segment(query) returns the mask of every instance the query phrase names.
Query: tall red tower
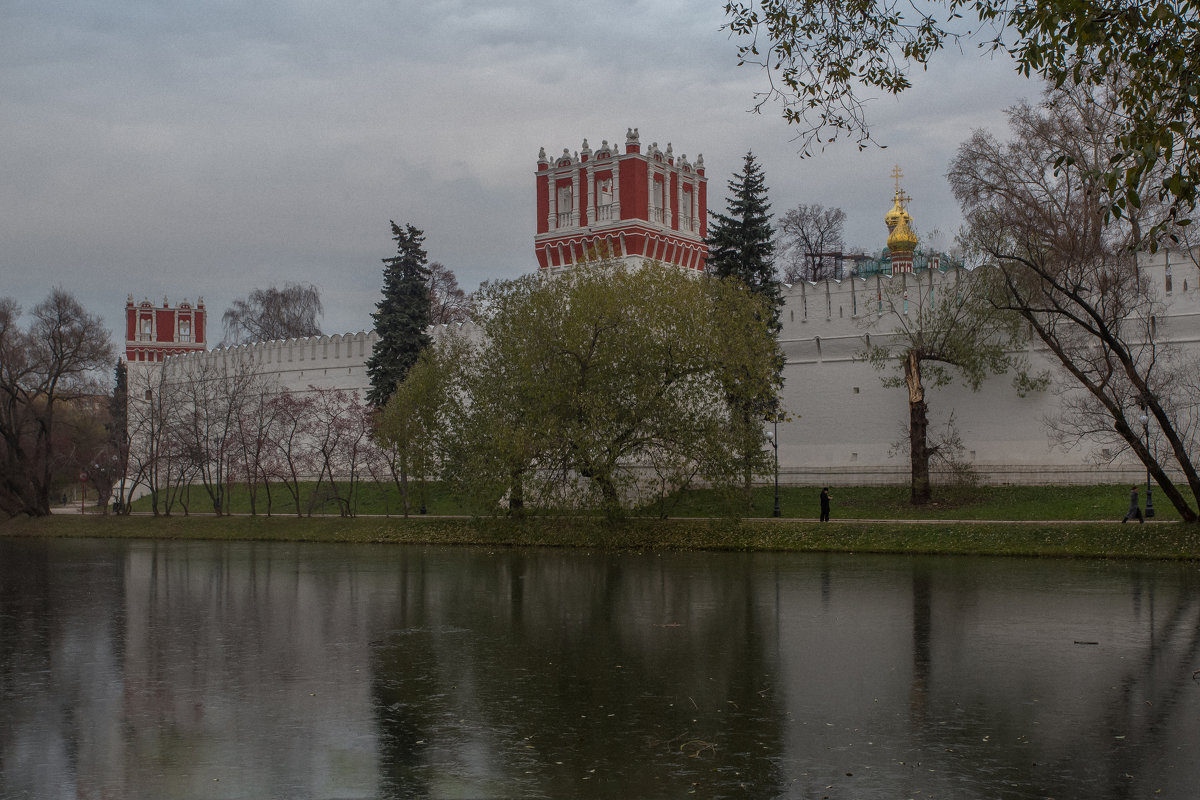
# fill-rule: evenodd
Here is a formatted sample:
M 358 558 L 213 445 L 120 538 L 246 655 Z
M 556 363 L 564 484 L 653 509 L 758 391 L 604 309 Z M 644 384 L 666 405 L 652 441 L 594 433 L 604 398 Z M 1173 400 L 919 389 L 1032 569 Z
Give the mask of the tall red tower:
M 206 347 L 205 328 L 206 314 L 203 298 L 199 299 L 194 307 L 185 300 L 172 308 L 165 296 L 161 307 L 156 307 L 147 298 L 136 305 L 130 293 L 126 306 L 126 359 L 128 363 L 160 362 L 170 355 L 193 351 L 204 351 Z
M 536 252 L 540 268 L 558 268 L 584 261 L 598 251 L 625 260 L 651 259 L 693 270 L 703 270 L 707 254 L 707 195 L 703 155 L 693 163 L 684 156 L 675 157 L 670 143 L 664 152 L 654 143 L 643 153 L 637 128 L 627 130 L 624 155 L 606 140 L 593 152 L 585 139 L 580 151 L 573 156 L 566 148 L 558 158 L 548 159 L 543 147 L 539 153 L 536 173 L 537 205 Z

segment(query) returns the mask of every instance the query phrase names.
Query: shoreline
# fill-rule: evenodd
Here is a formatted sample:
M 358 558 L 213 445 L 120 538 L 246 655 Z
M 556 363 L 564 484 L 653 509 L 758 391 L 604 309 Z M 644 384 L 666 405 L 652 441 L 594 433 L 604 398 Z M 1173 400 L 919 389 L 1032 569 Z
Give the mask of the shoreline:
M 0 537 L 169 539 L 235 541 L 329 542 L 501 547 L 568 547 L 629 550 L 685 550 L 977 555 L 1002 556 L 1200 560 L 1200 527 L 1176 522 L 1155 522 L 1143 525 L 1104 521 L 835 520 L 829 523 L 793 518 L 634 518 L 614 523 L 592 518 L 534 516 L 522 519 L 431 516 L 397 517 L 191 516 L 60 515 L 38 518 L 15 518 L 0 523 Z

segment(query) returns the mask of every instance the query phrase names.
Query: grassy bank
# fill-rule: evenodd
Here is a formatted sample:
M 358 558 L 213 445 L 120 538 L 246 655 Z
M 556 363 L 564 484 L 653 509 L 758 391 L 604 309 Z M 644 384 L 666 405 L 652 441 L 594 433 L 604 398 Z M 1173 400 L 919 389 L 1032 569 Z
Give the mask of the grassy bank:
M 1119 520 L 1128 508 L 1129 486 L 1001 486 L 936 490 L 933 504 L 912 506 L 907 486 L 831 487 L 834 519 L 1033 520 Z M 654 517 L 663 512 L 672 517 L 729 517 L 741 508 L 739 499 L 709 490 L 689 490 L 643 510 Z M 350 499 L 356 515 L 399 515 L 403 506 L 397 489 L 389 484 L 362 483 Z M 780 487 L 781 516 L 791 519 L 816 519 L 820 487 Z M 429 484 L 423 496 L 429 515 L 479 514 L 488 510 L 469 506 L 438 483 Z M 311 483 L 301 485 L 301 511 L 337 515 L 339 505 Z M 751 509 L 741 516 L 766 517 L 773 513 L 774 487 L 758 487 L 753 491 Z M 271 487 L 271 505 L 275 514 L 295 515 L 296 502 L 279 486 Z M 251 513 L 249 494 L 243 485 L 233 485 L 228 509 L 235 514 Z M 212 514 L 211 501 L 199 486 L 193 487 L 187 505 L 192 514 Z M 1157 520 L 1178 521 L 1178 512 L 1156 491 Z M 256 511 L 262 515 L 267 507 L 267 491 L 259 488 Z M 413 513 L 420 507 L 420 493 L 414 483 L 410 504 Z M 134 503 L 134 511 L 151 511 L 148 496 Z M 184 509 L 177 503 L 172 513 L 180 516 Z
M 825 525 L 803 520 L 662 520 L 638 519 L 615 525 L 588 519 L 539 518 L 523 520 L 454 518 L 229 517 L 61 516 L 38 519 L 14 519 L 0 525 L 0 536 L 100 537 L 384 543 L 491 546 L 552 546 L 626 549 L 690 549 L 980 555 L 1200 559 L 1200 527 L 1180 524 L 1124 525 L 1117 523 L 858 522 L 840 521 Z

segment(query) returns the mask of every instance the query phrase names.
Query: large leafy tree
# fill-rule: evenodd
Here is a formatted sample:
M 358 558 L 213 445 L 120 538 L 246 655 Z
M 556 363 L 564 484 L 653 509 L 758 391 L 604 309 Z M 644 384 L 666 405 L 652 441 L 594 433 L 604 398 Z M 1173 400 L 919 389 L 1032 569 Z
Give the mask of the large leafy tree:
M 417 361 L 419 354 L 431 343 L 427 328 L 431 325 L 430 276 L 427 253 L 423 247 L 424 233 L 410 224 L 401 227 L 392 220 L 391 225 L 398 252 L 395 256 L 384 259 L 382 298 L 373 317 L 378 338 L 366 365 L 371 385 L 366 398 L 373 407 L 381 408 Z
M 11 298 L 0 298 L 0 513 L 42 515 L 50 514 L 50 495 L 58 477 L 55 470 L 61 451 L 57 428 L 64 404 L 81 404 L 104 393 L 98 377 L 114 357 L 108 330 L 100 318 L 87 312 L 73 295 L 58 288 L 32 310 L 32 320 L 27 330 L 19 326 L 20 307 Z
M 449 333 L 422 352 L 403 382 L 399 385 L 377 419 L 375 433 L 400 496 L 404 515 L 408 516 L 413 505 L 409 479 L 415 478 L 418 485 L 417 499 L 421 513 L 425 513 L 427 478 L 436 474 L 446 460 L 446 449 L 451 428 L 450 420 L 461 421 L 462 414 L 457 402 L 459 395 L 456 388 L 464 362 L 469 356 L 469 342 L 464 338 Z
M 770 384 L 778 345 L 762 320 L 767 316 L 766 301 L 733 280 L 698 280 L 650 261 L 637 269 L 606 262 L 581 265 L 551 280 L 535 275 L 484 285 L 478 320 L 483 337 L 456 384 L 465 387 L 466 401 L 450 404 L 463 414 L 451 427 L 459 441 L 449 448 L 448 474 L 463 482 L 471 494 L 493 506 L 506 495 L 510 508 L 595 506 L 612 517 L 654 497 L 664 498 L 697 478 L 722 486 L 741 476 L 743 440 L 750 434 L 757 439 L 756 472 L 767 468 L 761 419 L 743 431 L 736 410 L 742 393 L 753 393 Z
M 884 386 L 906 388 L 909 408 L 908 432 L 911 475 L 911 503 L 926 504 L 933 498 L 929 463 L 937 447 L 930 444 L 927 388 L 948 386 L 956 377 L 974 391 L 978 391 L 989 374 L 1015 373 L 1015 383 L 1020 393 L 1045 385 L 1041 376 L 1030 377 L 1024 352 L 1024 332 L 1018 315 L 993 303 L 994 277 L 989 271 L 958 271 L 942 276 L 930 270 L 922 273 L 895 275 L 881 292 L 878 314 L 864 317 L 864 324 L 884 333 L 867 337 L 866 358 L 874 368 L 892 372 L 884 380 Z
M 1161 317 L 1162 300 L 1139 269 L 1137 247 L 1145 243 L 1148 231 L 1159 229 L 1186 238 L 1171 226 L 1171 203 L 1146 200 L 1116 220 L 1104 212 L 1105 170 L 1122 148 L 1115 135 L 1126 123 L 1119 86 L 1049 91 L 1040 105 L 1021 104 L 1009 111 L 1009 139 L 1003 140 L 980 130 L 959 147 L 948 176 L 967 220 L 967 244 L 975 255 L 997 266 L 1007 293 L 1003 303 L 1020 315 L 1069 379 L 1054 425 L 1059 438 L 1068 446 L 1083 440 L 1107 445 L 1112 458 L 1131 452 L 1144 464 L 1185 521 L 1196 522 L 1200 488 L 1198 420 L 1200 411 L 1195 378 L 1200 366 L 1177 347 L 1155 321 Z M 1160 163 L 1155 169 L 1142 172 L 1137 189 L 1169 179 L 1170 166 Z M 1146 443 L 1145 414 L 1159 446 Z M 1056 170 L 1053 163 L 1059 154 L 1066 156 Z
M 281 289 L 274 286 L 252 290 L 246 299 L 236 299 L 222 316 L 226 343 L 235 344 L 322 335 L 319 320 L 324 312 L 319 289 L 313 285 L 288 283 Z
M 1119 116 L 1112 134 L 1113 147 L 1109 162 L 1095 165 L 1110 213 L 1138 207 L 1147 188 L 1166 204 L 1172 218 L 1180 218 L 1195 207 L 1200 170 L 1200 95 L 1196 77 L 1200 69 L 1200 0 L 1169 0 L 1153 3 L 1128 0 L 945 0 L 907 5 L 879 0 L 732 0 L 725 5 L 729 29 L 741 37 L 739 63 L 762 66 L 771 83 L 759 101 L 782 100 L 786 120 L 800 125 L 806 154 L 841 134 L 853 135 L 863 147 L 872 134 L 864 103 L 877 90 L 897 94 L 910 87 L 909 71 L 925 68 L 940 50 L 976 38 L 980 46 L 1009 53 L 1020 73 L 1039 75 L 1057 87 L 1094 87 L 1121 82 L 1112 102 Z M 1158 173 L 1148 187 L 1143 177 Z

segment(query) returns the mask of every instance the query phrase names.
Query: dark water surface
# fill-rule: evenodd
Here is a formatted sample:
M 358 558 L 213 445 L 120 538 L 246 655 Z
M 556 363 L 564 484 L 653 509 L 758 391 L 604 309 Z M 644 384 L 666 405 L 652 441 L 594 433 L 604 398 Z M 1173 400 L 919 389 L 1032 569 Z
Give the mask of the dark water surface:
M 1196 798 L 1200 794 L 1200 605 L 1200 565 L 1172 563 L 711 553 L 619 553 L 349 545 L 0 539 L 0 798 L 682 798 Z

